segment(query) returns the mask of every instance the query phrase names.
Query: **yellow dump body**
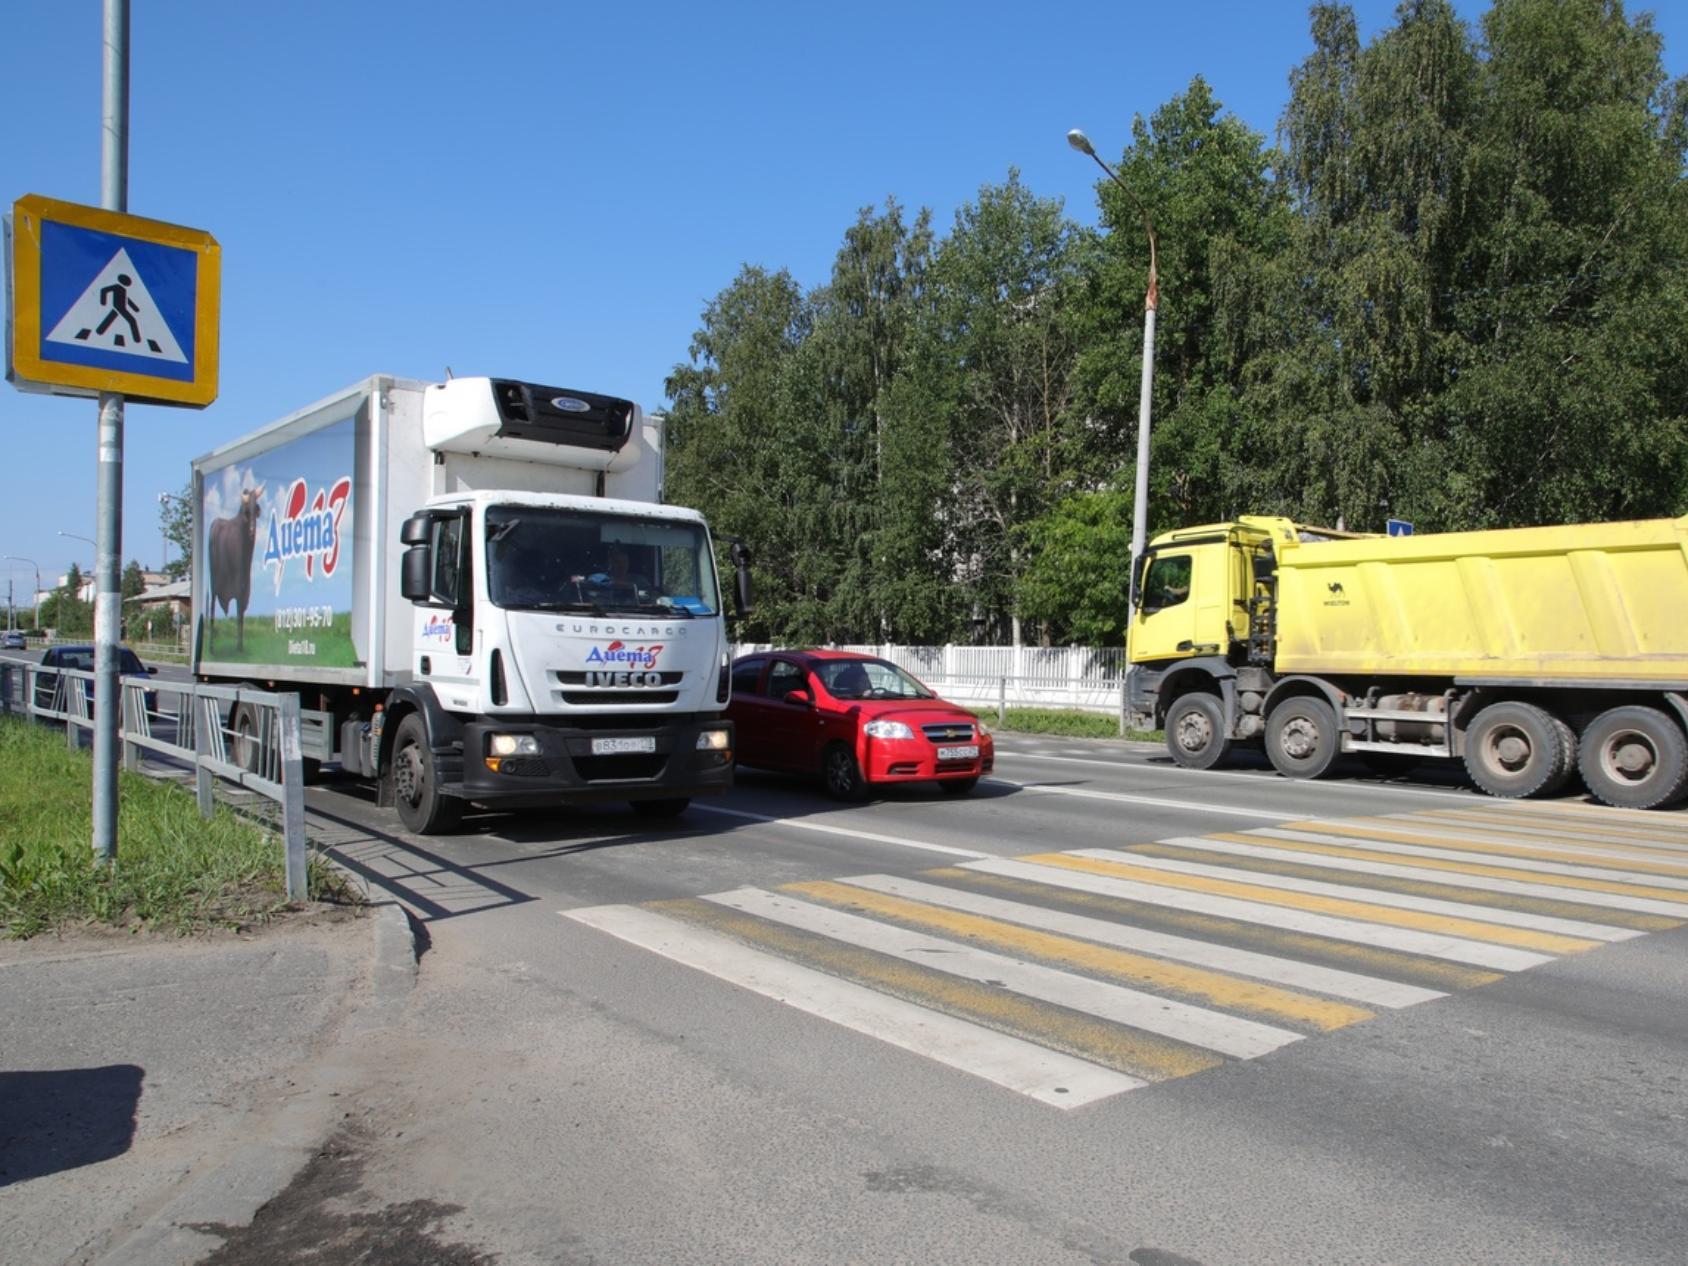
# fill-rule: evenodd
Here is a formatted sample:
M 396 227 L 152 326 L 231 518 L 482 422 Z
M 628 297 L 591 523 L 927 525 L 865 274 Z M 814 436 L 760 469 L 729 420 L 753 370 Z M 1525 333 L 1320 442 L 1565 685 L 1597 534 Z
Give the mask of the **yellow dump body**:
M 1283 520 L 1244 520 L 1250 527 L 1271 525 L 1277 568 L 1276 670 L 1281 673 L 1404 675 L 1563 682 L 1636 682 L 1688 685 L 1688 519 L 1687 515 L 1675 519 L 1313 542 L 1296 540 Z

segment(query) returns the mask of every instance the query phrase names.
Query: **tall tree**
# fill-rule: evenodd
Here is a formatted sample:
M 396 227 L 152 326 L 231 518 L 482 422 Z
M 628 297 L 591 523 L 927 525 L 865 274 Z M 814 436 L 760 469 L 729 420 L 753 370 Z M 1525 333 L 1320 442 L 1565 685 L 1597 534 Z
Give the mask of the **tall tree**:
M 171 581 L 178 581 L 191 575 L 193 557 L 195 553 L 193 535 L 193 486 L 191 480 L 176 494 L 160 494 L 159 509 L 160 525 L 165 539 L 175 547 L 175 556 L 165 561 L 161 568 Z

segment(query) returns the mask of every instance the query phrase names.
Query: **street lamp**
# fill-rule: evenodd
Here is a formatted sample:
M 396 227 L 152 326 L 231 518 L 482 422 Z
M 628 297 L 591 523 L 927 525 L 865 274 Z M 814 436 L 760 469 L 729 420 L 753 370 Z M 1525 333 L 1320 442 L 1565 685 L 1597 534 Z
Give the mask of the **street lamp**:
M 7 555 L 3 558 L 28 563 L 34 568 L 36 580 L 35 589 L 35 620 L 34 627 L 38 634 L 40 629 L 40 596 L 41 590 L 39 566 L 31 559 Z
M 1150 425 L 1155 327 L 1158 304 L 1158 273 L 1157 240 L 1148 212 L 1132 190 L 1107 163 L 1097 155 L 1090 141 L 1082 130 L 1074 129 L 1067 133 L 1067 141 L 1074 149 L 1091 157 L 1110 179 L 1123 190 L 1141 215 L 1149 243 L 1150 260 L 1145 301 L 1144 329 L 1131 553 L 1130 600 L 1132 612 L 1137 608 L 1140 564 L 1146 547 L 1146 518 L 1150 453 Z

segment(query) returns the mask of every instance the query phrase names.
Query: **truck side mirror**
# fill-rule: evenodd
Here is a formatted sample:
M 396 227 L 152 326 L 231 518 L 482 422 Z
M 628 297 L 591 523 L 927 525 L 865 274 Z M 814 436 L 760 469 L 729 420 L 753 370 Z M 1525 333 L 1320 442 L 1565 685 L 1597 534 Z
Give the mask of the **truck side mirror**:
M 458 610 L 467 604 L 468 554 L 469 533 L 466 513 L 436 512 L 432 514 L 418 514 L 406 520 L 401 531 L 401 541 L 408 545 L 401 563 L 400 596 L 416 604 Z
M 406 549 L 402 555 L 400 586 L 402 598 L 414 603 L 428 603 L 431 598 L 432 551 L 426 544 L 420 544 Z
M 738 618 L 748 618 L 753 611 L 750 568 L 751 558 L 749 549 L 742 542 L 734 541 L 731 546 L 731 554 L 735 567 L 735 608 Z

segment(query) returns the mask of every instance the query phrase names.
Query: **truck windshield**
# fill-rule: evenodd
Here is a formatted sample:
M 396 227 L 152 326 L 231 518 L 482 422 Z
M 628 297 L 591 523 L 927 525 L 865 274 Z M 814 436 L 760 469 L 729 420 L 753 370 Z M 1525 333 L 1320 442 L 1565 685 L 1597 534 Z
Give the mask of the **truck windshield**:
M 486 517 L 488 593 L 493 603 L 504 608 L 601 614 L 638 614 L 684 619 L 718 614 L 719 599 L 714 566 L 704 529 L 693 523 L 526 506 L 489 506 Z

